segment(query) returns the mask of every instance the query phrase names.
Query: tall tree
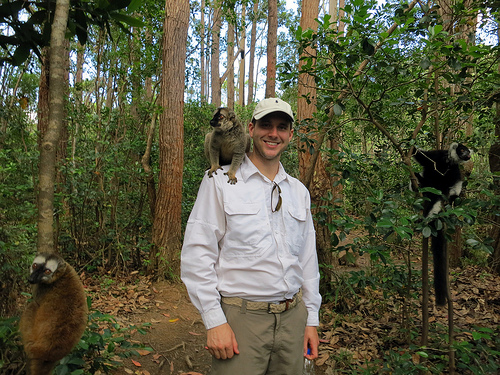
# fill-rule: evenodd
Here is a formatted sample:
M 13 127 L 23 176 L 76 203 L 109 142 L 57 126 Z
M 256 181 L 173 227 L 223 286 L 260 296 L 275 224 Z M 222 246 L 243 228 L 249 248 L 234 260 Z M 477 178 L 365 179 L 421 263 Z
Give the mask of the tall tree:
M 186 50 L 189 21 L 189 0 L 166 0 L 163 31 L 162 72 L 160 102 L 163 111 L 160 117 L 159 132 L 159 158 L 160 168 L 152 237 L 153 245 L 150 252 L 150 259 L 149 272 L 156 271 L 160 278 L 177 275 L 179 271 L 179 259 L 178 255 L 181 247 L 181 216 L 183 157 L 183 118 Z
M 255 52 L 257 31 L 257 23 L 259 8 L 259 0 L 254 0 L 253 10 L 251 18 L 252 23 L 251 34 L 249 57 L 249 68 L 248 91 L 248 98 L 247 103 L 249 104 L 253 103 L 254 89 Z
M 205 62 L 206 55 L 205 52 L 205 4 L 206 0 L 201 0 L 201 6 L 200 11 L 201 15 L 200 20 L 200 76 L 201 74 L 200 100 L 202 103 L 206 103 L 207 84 Z
M 494 120 L 495 130 L 495 141 L 491 146 L 489 152 L 489 162 L 490 170 L 494 175 L 494 191 L 497 197 L 500 196 L 500 177 L 498 177 L 500 172 L 500 92 L 498 92 L 493 96 L 496 98 L 495 103 L 495 111 L 496 111 Z M 493 252 L 490 259 L 490 265 L 495 272 L 500 275 L 500 216 L 495 215 L 493 219 L 493 224 L 489 235 L 494 239 L 493 248 Z M 500 19 L 497 22 L 497 32 L 499 44 L 500 46 Z M 500 65 L 497 70 L 500 74 Z
M 275 96 L 276 84 L 276 65 L 277 43 L 278 16 L 277 11 L 277 0 L 268 0 L 268 29 L 267 52 L 267 72 L 266 87 L 265 96 L 266 98 Z
M 242 4 L 241 19 L 242 20 L 241 35 L 239 41 L 240 58 L 238 88 L 239 86 L 238 104 L 243 107 L 245 102 L 244 98 L 245 76 L 245 58 L 246 24 L 246 9 L 245 4 Z
M 56 154 L 61 132 L 64 124 L 64 107 L 66 90 L 65 85 L 65 57 L 68 53 L 65 47 L 65 34 L 68 22 L 69 6 L 69 0 L 57 0 L 53 23 L 51 28 L 49 94 L 49 120 L 47 129 L 41 142 L 40 154 L 39 177 L 38 222 L 37 251 L 50 253 L 55 252 L 54 231 L 54 196 L 56 173 Z
M 233 9 L 229 9 L 227 40 L 227 67 L 228 71 L 227 94 L 227 107 L 233 109 L 234 109 L 234 105 L 235 87 L 234 80 L 235 76 L 234 74 L 233 59 L 235 40 L 235 29 L 234 20 L 235 18 Z
M 326 170 L 325 163 L 321 157 L 316 158 L 312 158 L 309 147 L 304 143 L 300 142 L 301 137 L 298 137 L 298 147 L 304 151 L 299 153 L 299 172 L 301 180 L 305 180 L 307 172 L 311 171 L 313 178 L 309 179 L 310 182 L 306 185 L 310 191 L 311 195 L 311 199 L 316 214 L 323 205 L 321 201 L 325 194 L 332 191 L 332 183 L 330 179 L 330 175 Z M 299 77 L 297 107 L 297 119 L 304 123 L 300 131 L 307 134 L 318 126 L 314 122 L 314 114 L 317 109 L 317 102 L 315 81 L 313 76 L 307 73 L 300 73 Z M 316 225 L 318 257 L 320 264 L 325 264 L 329 265 L 333 264 L 332 253 L 330 250 L 330 232 L 325 225 Z M 310 29 L 316 30 L 318 26 L 316 20 L 318 16 L 319 4 L 319 0 L 303 0 L 302 5 L 302 12 L 300 24 L 303 30 Z M 316 49 L 311 46 L 304 49 L 299 62 L 299 69 L 311 59 L 314 66 L 316 55 Z M 317 141 L 320 134 L 317 133 L 313 138 Z M 319 148 L 315 148 L 314 153 L 320 153 Z M 314 161 L 315 165 L 311 165 Z
M 221 17 L 221 11 L 220 7 L 216 4 L 214 4 L 213 9 L 213 18 L 212 37 L 211 70 L 211 103 L 218 107 L 221 105 L 221 83 L 219 70 L 220 52 L 220 41 Z

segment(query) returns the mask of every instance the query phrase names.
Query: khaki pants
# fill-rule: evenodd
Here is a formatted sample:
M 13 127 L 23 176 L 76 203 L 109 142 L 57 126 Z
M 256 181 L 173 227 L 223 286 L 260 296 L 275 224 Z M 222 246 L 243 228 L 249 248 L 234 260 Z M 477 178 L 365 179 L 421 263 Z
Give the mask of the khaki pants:
M 261 310 L 257 311 L 247 310 L 237 306 L 222 304 L 228 323 L 234 331 L 240 353 L 229 359 L 224 360 L 212 359 L 212 366 L 211 375 L 301 375 L 303 370 L 303 344 L 307 315 L 307 311 L 302 300 L 297 306 L 284 312 L 274 314 Z

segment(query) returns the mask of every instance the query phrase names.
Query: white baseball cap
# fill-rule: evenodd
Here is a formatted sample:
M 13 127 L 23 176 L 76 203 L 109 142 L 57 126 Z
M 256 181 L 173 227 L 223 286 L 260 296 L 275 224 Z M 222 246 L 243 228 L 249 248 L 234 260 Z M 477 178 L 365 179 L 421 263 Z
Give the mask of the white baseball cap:
M 281 112 L 288 116 L 293 123 L 294 119 L 293 112 L 291 106 L 286 102 L 278 98 L 267 98 L 262 100 L 257 104 L 253 113 L 253 119 L 258 120 L 271 113 L 277 112 Z

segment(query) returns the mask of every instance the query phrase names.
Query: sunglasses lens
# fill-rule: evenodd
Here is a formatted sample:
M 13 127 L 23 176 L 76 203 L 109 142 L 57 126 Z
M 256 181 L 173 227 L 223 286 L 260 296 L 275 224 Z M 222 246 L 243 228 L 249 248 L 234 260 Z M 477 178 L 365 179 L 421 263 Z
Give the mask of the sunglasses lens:
M 281 192 L 281 188 L 275 182 L 271 193 L 271 208 L 272 212 L 278 212 L 281 207 L 282 203 Z M 276 206 L 273 204 L 275 192 L 276 190 L 278 194 L 278 198 Z

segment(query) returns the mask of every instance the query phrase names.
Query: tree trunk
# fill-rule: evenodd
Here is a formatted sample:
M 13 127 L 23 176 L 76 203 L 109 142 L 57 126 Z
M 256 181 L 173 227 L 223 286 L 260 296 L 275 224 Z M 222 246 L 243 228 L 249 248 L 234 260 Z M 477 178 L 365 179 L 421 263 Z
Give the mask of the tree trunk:
M 219 70 L 220 52 L 220 40 L 221 18 L 221 8 L 214 8 L 213 11 L 212 45 L 211 62 L 211 93 L 212 98 L 211 102 L 217 107 L 221 107 L 221 83 Z
M 38 219 L 37 251 L 51 253 L 55 252 L 53 220 L 54 210 L 54 195 L 56 171 L 56 152 L 64 121 L 65 83 L 64 59 L 68 53 L 65 48 L 65 34 L 67 26 L 69 7 L 69 0 L 57 0 L 51 34 L 50 49 L 49 107 L 49 119 L 48 126 L 41 143 L 40 154 L 39 177 Z
M 317 102 L 315 82 L 313 77 L 307 74 L 300 74 L 299 79 L 297 105 L 297 119 L 300 121 L 309 120 L 312 127 L 316 127 L 316 124 L 312 123 Z M 314 209 L 314 214 L 321 210 L 319 207 L 323 204 L 321 200 L 327 192 L 332 190 L 329 173 L 326 171 L 324 163 L 320 156 L 313 168 L 313 177 L 308 187 L 311 194 L 312 205 L 318 207 Z M 319 264 L 331 265 L 333 261 L 333 256 L 331 251 L 330 240 L 331 234 L 326 226 L 316 225 L 316 240 Z M 310 28 L 314 30 L 318 27 L 315 20 L 318 16 L 319 4 L 319 0 L 303 0 L 302 7 L 301 26 L 303 30 Z M 303 181 L 307 170 L 311 168 L 310 163 L 313 162 L 309 150 L 305 144 L 299 142 L 298 149 L 305 148 L 305 152 L 299 152 L 299 171 L 301 180 Z M 315 48 L 308 47 L 303 53 L 306 56 L 315 56 Z M 309 127 L 303 127 L 300 131 L 306 134 L 311 130 Z M 306 63 L 302 60 L 299 63 L 299 68 Z M 313 152 L 320 152 L 319 148 Z
M 277 36 L 278 21 L 277 12 L 277 0 L 269 0 L 268 5 L 268 29 L 267 52 L 267 73 L 266 86 L 265 97 L 275 97 L 276 85 L 276 70 Z
M 206 85 L 205 56 L 205 15 L 204 11 L 205 7 L 205 0 L 201 0 L 201 8 L 200 31 L 200 81 L 201 79 L 200 86 L 201 84 L 200 90 L 201 96 L 200 100 L 202 104 L 206 102 L 206 96 L 207 90 Z
M 471 14 L 466 23 L 461 15 L 459 18 L 454 10 L 454 2 L 449 0 L 440 0 L 438 11 L 442 19 L 443 27 L 451 36 L 468 41 L 468 43 L 473 44 L 475 39 L 470 36 L 475 35 L 477 20 L 477 13 Z M 457 133 L 464 131 L 467 136 L 472 136 L 472 115 L 465 119 L 457 113 L 456 117 L 453 122 L 455 126 L 452 124 L 445 124 L 449 129 L 446 133 L 442 133 L 441 129 L 436 125 L 437 138 L 441 147 L 446 148 L 459 137 Z M 448 244 L 449 260 L 450 267 L 456 267 L 460 265 L 460 260 L 463 253 L 463 244 L 462 231 L 460 227 L 456 227 L 456 229 L 452 236 L 452 241 Z M 463 94 L 461 84 L 450 84 L 435 90 L 443 90 L 449 88 L 450 96 L 458 96 Z M 466 10 L 471 8 L 471 1 L 467 0 L 462 3 Z M 436 122 L 439 126 L 439 110 L 436 115 Z M 470 83 L 470 78 L 468 78 L 465 83 Z M 449 43 L 453 43 L 452 39 Z M 466 193 L 463 190 L 462 194 Z
M 245 23 L 246 15 L 246 8 L 244 4 L 242 4 L 241 18 L 243 21 L 240 40 L 239 41 L 240 60 L 239 69 L 239 80 L 238 88 L 239 86 L 238 104 L 242 107 L 246 104 L 244 103 L 245 73 L 245 52 L 246 30 L 246 21 Z
M 254 3 L 252 17 L 252 23 L 250 47 L 249 56 L 249 68 L 248 91 L 248 97 L 247 104 L 253 103 L 254 89 L 255 52 L 256 43 L 257 27 L 257 22 L 259 7 L 259 0 L 254 0 Z
M 189 0 L 167 0 L 165 8 L 162 60 L 162 75 L 160 99 L 160 106 L 165 109 L 160 116 L 159 133 L 159 160 L 160 168 L 152 235 L 153 244 L 150 253 L 149 273 L 156 272 L 159 278 L 176 278 L 179 274 L 180 267 L 179 256 L 181 245 L 181 212 L 182 190 L 183 160 L 183 120 L 186 52 L 187 37 L 189 22 Z
M 233 61 L 235 38 L 235 30 L 234 25 L 232 19 L 228 20 L 227 44 L 227 67 L 228 71 L 227 94 L 227 107 L 234 110 L 234 102 L 235 90 L 234 77 L 235 79 Z
M 490 147 L 489 154 L 489 160 L 490 170 L 494 177 L 494 189 L 496 196 L 500 195 L 500 177 L 498 177 L 500 172 L 500 103 L 499 94 L 496 95 L 497 99 L 495 105 L 496 111 L 496 115 L 494 120 L 495 124 L 495 143 Z M 500 216 L 496 215 L 492 218 L 493 224 L 489 235 L 494 239 L 493 252 L 490 258 L 490 266 L 496 273 L 500 275 Z M 497 24 L 498 41 L 500 39 L 500 20 Z M 500 73 L 500 66 L 499 71 Z

